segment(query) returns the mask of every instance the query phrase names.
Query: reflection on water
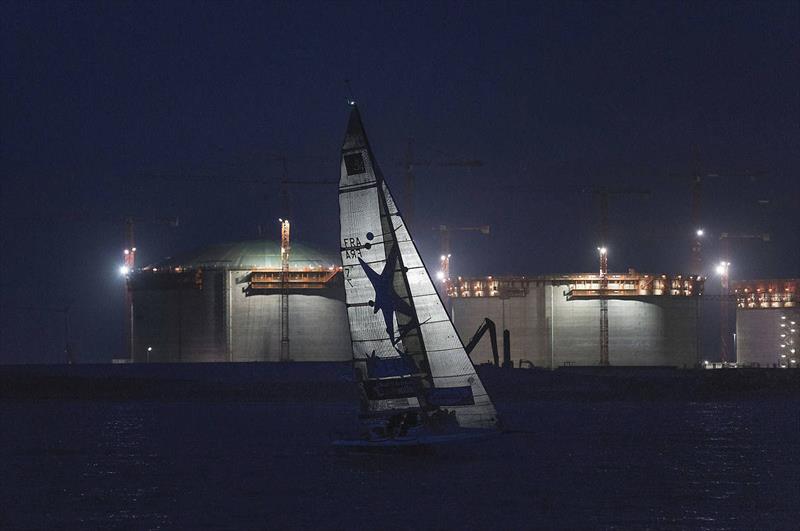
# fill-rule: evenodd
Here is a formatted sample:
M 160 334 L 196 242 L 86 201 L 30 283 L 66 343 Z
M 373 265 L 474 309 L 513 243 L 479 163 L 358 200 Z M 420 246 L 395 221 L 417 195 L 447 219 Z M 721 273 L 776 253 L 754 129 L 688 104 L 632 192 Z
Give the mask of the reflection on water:
M 606 528 L 793 528 L 800 472 L 797 455 L 799 401 L 773 400 L 729 402 L 588 402 L 552 401 L 499 404 L 508 425 L 536 433 L 505 435 L 498 440 L 453 453 L 415 456 L 356 456 L 331 452 L 327 434 L 346 428 L 355 414 L 351 404 L 206 403 L 112 402 L 0 402 L 2 467 L 0 528 L 130 528 L 141 529 L 214 527 L 439 528 L 601 527 Z

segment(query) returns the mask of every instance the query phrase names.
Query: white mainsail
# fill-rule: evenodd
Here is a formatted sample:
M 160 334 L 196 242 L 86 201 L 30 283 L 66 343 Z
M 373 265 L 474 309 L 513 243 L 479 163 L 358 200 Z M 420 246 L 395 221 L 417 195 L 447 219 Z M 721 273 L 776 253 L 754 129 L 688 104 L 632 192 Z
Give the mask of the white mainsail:
M 367 412 L 419 409 L 428 412 L 444 410 L 454 412 L 459 426 L 471 428 L 491 428 L 497 425 L 496 411 L 463 347 L 400 214 L 369 145 L 357 106 L 353 105 L 342 149 L 341 172 L 339 187 L 342 262 L 355 368 L 364 396 L 362 401 Z

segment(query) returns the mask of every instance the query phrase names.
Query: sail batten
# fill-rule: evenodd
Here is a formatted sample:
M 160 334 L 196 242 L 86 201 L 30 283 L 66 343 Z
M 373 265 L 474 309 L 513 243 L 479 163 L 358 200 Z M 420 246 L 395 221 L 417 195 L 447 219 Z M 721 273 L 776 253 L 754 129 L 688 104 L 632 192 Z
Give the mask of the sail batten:
M 342 259 L 347 309 L 352 343 L 354 369 L 364 391 L 362 411 L 369 412 L 399 410 L 416 407 L 429 411 L 440 410 L 451 411 L 461 426 L 487 428 L 496 426 L 496 412 L 465 351 L 390 192 L 369 145 L 358 109 L 353 106 L 342 149 L 341 172 L 339 191 Z

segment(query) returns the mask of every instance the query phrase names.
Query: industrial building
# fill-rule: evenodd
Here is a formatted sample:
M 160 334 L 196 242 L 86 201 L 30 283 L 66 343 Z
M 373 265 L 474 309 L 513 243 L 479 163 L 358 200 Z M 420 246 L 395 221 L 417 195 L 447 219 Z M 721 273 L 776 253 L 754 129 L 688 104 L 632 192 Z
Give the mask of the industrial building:
M 298 243 L 292 243 L 285 278 L 283 274 L 281 243 L 268 240 L 251 240 L 207 247 L 129 272 L 128 280 L 130 360 L 138 362 L 346 361 L 352 359 L 343 286 L 343 277 L 338 257 Z M 445 283 L 454 323 L 463 341 L 467 342 L 486 318 L 492 319 L 500 330 L 509 329 L 511 361 L 549 368 L 599 365 L 692 367 L 698 363 L 697 324 L 699 299 L 703 289 L 703 277 L 647 275 L 631 271 L 624 274 L 583 274 L 528 277 L 494 277 L 464 278 Z M 493 360 L 489 341 L 483 340 L 470 354 L 475 364 Z
M 737 367 L 770 367 L 797 368 L 800 363 L 800 356 L 797 350 L 800 337 L 800 309 L 797 296 L 800 279 L 770 279 L 742 281 L 733 284 L 733 292 L 736 298 L 736 334 L 735 338 L 737 359 Z
M 698 305 L 704 282 L 703 277 L 689 276 L 645 275 L 632 270 L 624 274 L 609 273 L 604 275 L 590 273 L 528 277 L 501 277 L 459 278 L 448 285 L 448 292 L 451 302 L 453 320 L 462 339 L 469 340 L 486 317 L 493 320 L 499 329 L 509 329 L 511 361 L 516 365 L 526 362 L 538 367 L 587 366 L 595 365 L 692 367 L 698 365 Z M 471 354 L 474 363 L 489 362 L 492 358 L 489 342 L 484 340 Z
M 282 267 L 282 248 L 280 243 L 267 240 L 254 240 L 211 246 L 133 271 L 128 274 L 130 359 L 137 362 L 343 361 L 351 359 L 351 347 L 338 258 L 301 244 L 292 243 L 285 278 Z

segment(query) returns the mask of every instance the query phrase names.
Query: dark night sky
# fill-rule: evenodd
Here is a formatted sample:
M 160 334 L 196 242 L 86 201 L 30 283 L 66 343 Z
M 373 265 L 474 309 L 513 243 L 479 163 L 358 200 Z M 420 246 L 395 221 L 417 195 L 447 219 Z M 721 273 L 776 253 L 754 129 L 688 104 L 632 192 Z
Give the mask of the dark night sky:
M 242 3 L 2 2 L 2 152 L 0 362 L 61 362 L 61 320 L 57 314 L 19 309 L 24 306 L 54 306 L 74 298 L 71 335 L 82 361 L 107 360 L 123 352 L 123 283 L 117 273 L 123 244 L 122 217 L 180 216 L 181 227 L 137 225 L 140 266 L 198 245 L 256 237 L 259 223 L 278 233 L 280 167 L 269 159 L 276 152 L 288 156 L 291 179 L 338 179 L 340 145 L 347 117 L 345 78 L 350 79 L 374 148 L 396 196 L 402 197 L 402 169 L 393 165 L 403 157 L 407 137 L 413 136 L 419 158 L 480 158 L 482 168 L 418 168 L 415 235 L 428 261 L 438 256 L 435 224 L 492 224 L 491 237 L 469 234 L 453 237 L 455 274 L 536 274 L 595 270 L 597 208 L 590 195 L 577 193 L 569 185 L 631 185 L 653 189 L 651 199 L 613 199 L 611 205 L 610 269 L 675 273 L 689 270 L 689 182 L 693 147 L 699 149 L 701 170 L 733 176 L 708 180 L 704 188 L 704 224 L 708 231 L 709 293 L 719 289 L 709 264 L 719 256 L 717 237 L 723 231 L 771 232 L 773 241 L 734 246 L 732 278 L 799 276 L 800 148 L 800 15 L 797 2 L 791 2 L 605 3 Z M 294 238 L 335 253 L 339 237 L 336 187 L 293 189 Z M 219 175 L 217 180 L 180 180 L 179 175 Z

